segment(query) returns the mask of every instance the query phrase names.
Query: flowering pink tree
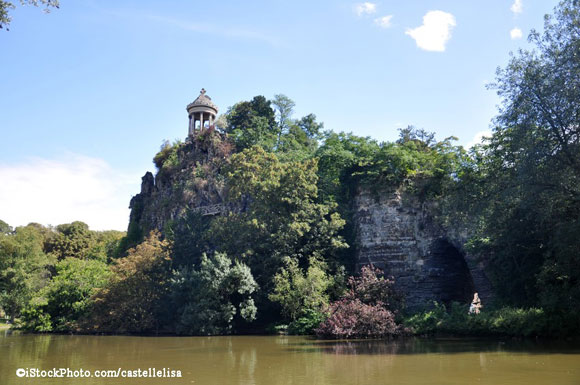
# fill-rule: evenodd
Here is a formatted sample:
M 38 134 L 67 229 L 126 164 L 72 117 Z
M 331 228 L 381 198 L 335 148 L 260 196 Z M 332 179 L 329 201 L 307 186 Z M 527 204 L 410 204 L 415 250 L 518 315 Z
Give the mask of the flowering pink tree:
M 371 266 L 366 266 L 362 268 L 360 277 L 350 277 L 349 282 L 349 290 L 341 299 L 330 304 L 326 310 L 328 317 L 316 330 L 317 336 L 339 338 L 363 338 L 382 337 L 396 335 L 401 333 L 401 328 L 395 323 L 395 315 L 390 309 L 400 303 L 400 299 L 393 290 L 394 281 L 381 276 L 381 270 Z

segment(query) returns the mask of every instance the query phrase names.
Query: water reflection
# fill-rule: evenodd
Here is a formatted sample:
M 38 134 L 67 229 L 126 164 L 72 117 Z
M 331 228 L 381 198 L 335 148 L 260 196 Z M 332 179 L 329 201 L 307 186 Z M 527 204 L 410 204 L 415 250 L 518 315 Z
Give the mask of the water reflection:
M 438 339 L 402 338 L 390 340 L 356 340 L 352 341 L 338 340 L 319 341 L 315 339 L 288 344 L 290 350 L 316 352 L 322 352 L 332 354 L 361 355 L 426 354 L 454 354 L 474 352 L 524 352 L 528 354 L 580 354 L 580 345 L 565 341 L 529 340 L 505 339 L 507 340 L 458 338 Z

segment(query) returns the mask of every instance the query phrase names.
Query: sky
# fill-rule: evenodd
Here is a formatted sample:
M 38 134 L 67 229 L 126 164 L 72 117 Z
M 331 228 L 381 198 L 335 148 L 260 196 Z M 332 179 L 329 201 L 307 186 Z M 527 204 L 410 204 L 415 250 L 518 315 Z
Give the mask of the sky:
M 489 133 L 500 99 L 486 85 L 494 81 L 496 68 L 507 65 L 510 52 L 531 47 L 526 39 L 531 29 L 542 30 L 544 14 L 552 12 L 557 0 L 431 0 L 358 2 L 354 1 L 244 1 L 60 0 L 60 8 L 47 13 L 36 7 L 16 5 L 9 31 L 0 30 L 0 70 L 3 77 L 0 104 L 0 218 L 14 227 L 32 222 L 54 225 L 82 220 L 95 230 L 127 230 L 130 197 L 139 192 L 142 174 L 155 170 L 151 160 L 163 141 L 186 138 L 188 121 L 185 106 L 197 97 L 202 86 L 223 113 L 234 104 L 260 94 L 270 98 L 281 93 L 296 101 L 295 118 L 314 113 L 327 129 L 388 141 L 397 139 L 398 129 L 410 125 L 436 133 L 437 138 L 456 136 L 459 144 L 469 147 Z

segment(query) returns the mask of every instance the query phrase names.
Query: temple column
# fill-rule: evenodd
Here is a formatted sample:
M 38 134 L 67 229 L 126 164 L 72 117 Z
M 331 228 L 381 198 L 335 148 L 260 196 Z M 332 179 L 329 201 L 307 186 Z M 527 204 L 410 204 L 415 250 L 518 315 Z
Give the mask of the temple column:
M 204 118 L 203 114 L 205 113 L 201 112 L 200 113 L 200 132 L 204 127 Z

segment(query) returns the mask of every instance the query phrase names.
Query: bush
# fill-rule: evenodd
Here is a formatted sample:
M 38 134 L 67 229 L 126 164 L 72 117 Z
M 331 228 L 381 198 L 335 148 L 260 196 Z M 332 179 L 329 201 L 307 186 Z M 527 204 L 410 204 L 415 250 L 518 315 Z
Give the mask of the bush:
M 309 267 L 304 271 L 299 267 L 297 259 L 289 258 L 285 258 L 285 266 L 273 277 L 274 287 L 273 292 L 269 294 L 268 298 L 272 301 L 280 304 L 284 315 L 294 322 L 301 318 L 310 319 L 312 314 L 319 314 L 321 309 L 329 304 L 327 289 L 333 285 L 333 279 L 326 273 L 326 265 L 318 259 L 311 257 L 309 261 Z
M 197 335 L 205 335 L 228 334 L 242 323 L 255 321 L 257 310 L 252 295 L 259 289 L 248 266 L 237 261 L 233 262 L 226 254 L 216 253 L 211 257 L 203 255 L 199 269 L 193 269 L 183 268 L 174 272 L 171 284 L 173 302 L 177 310 L 177 321 L 176 330 L 178 334 Z
M 333 303 L 325 310 L 329 317 L 315 330 L 318 336 L 323 337 L 348 338 L 365 338 L 390 336 L 400 334 L 402 330 L 395 322 L 395 313 L 389 309 L 395 308 L 400 304 L 400 300 L 393 290 L 394 280 L 381 277 L 382 271 L 372 266 L 363 266 L 360 277 L 350 277 L 348 282 L 350 289 L 340 300 Z
M 318 336 L 323 337 L 346 338 L 363 338 L 382 337 L 396 335 L 400 333 L 400 329 L 395 322 L 395 318 L 393 313 L 386 309 L 381 304 L 373 305 L 369 305 L 364 303 L 358 299 L 342 299 L 331 304 L 328 310 L 330 316 L 315 331 Z
M 321 312 L 312 309 L 308 309 L 304 311 L 303 315 L 288 325 L 288 334 L 295 335 L 308 335 L 315 334 L 315 330 L 326 318 L 325 314 Z
M 374 305 L 378 304 L 392 311 L 396 311 L 401 307 L 402 299 L 394 290 L 394 280 L 383 277 L 381 270 L 371 265 L 362 267 L 360 277 L 349 277 L 348 284 L 350 290 L 346 293 L 345 298 L 351 299 L 358 299 L 365 304 Z

